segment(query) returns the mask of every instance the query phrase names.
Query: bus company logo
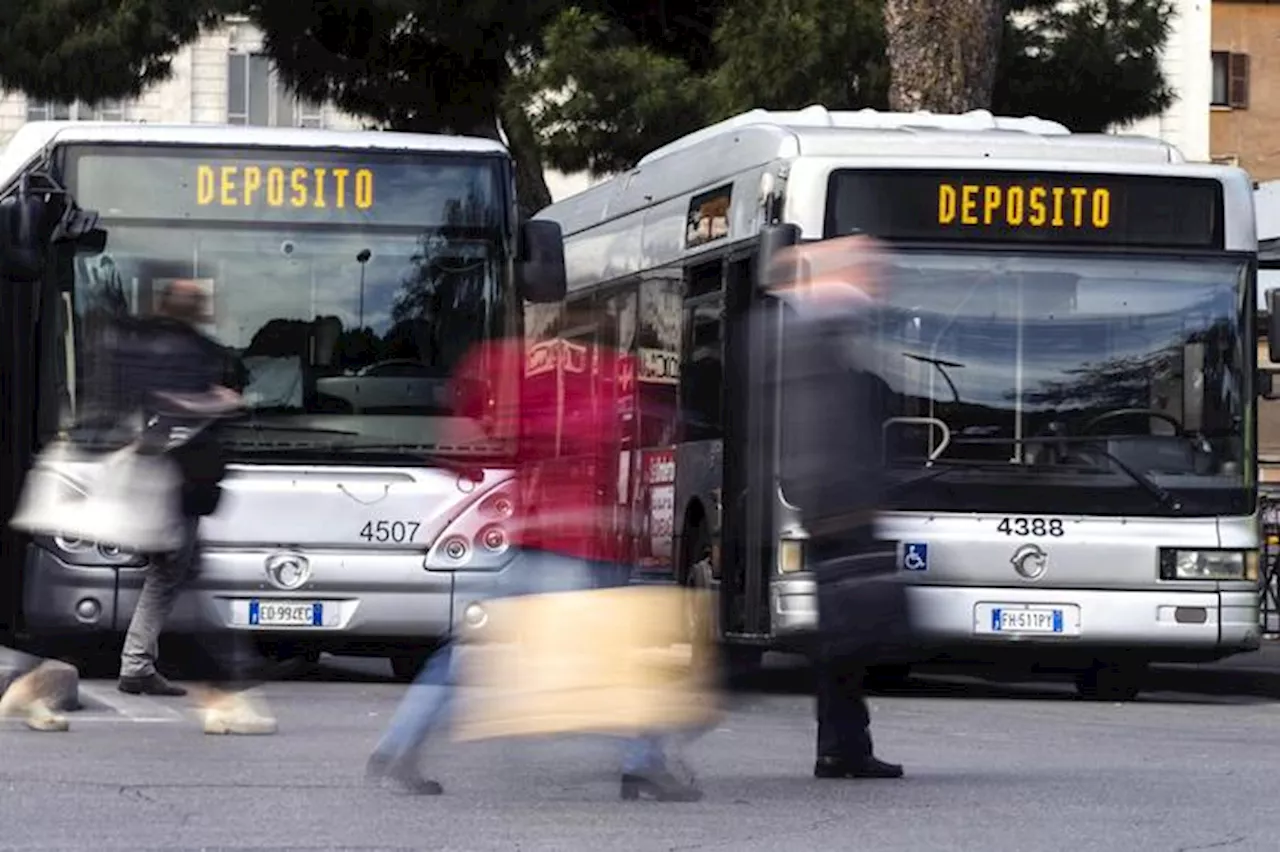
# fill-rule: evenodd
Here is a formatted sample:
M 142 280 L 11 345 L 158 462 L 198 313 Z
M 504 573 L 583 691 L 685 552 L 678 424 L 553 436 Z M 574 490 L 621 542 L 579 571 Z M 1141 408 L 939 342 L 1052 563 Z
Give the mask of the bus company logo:
M 1037 580 L 1046 573 L 1048 554 L 1036 544 L 1026 544 L 1017 549 L 1010 560 L 1016 572 L 1027 580 Z

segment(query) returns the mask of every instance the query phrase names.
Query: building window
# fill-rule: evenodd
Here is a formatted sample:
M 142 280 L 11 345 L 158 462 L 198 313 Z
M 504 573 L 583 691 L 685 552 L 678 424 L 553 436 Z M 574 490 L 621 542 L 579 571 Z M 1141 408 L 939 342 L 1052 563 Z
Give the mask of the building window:
M 229 56 L 228 77 L 228 124 L 240 125 L 287 127 L 323 127 L 322 106 L 297 96 L 282 80 L 265 55 L 253 53 L 234 53 Z
M 1214 51 L 1211 55 L 1212 59 L 1212 83 L 1211 102 L 1213 106 L 1227 107 L 1235 109 L 1247 109 L 1249 97 L 1249 54 Z
M 125 107 L 120 101 L 105 101 L 95 106 L 79 103 L 60 103 L 30 100 L 27 104 L 27 121 L 56 120 L 97 121 L 123 121 L 125 117 Z

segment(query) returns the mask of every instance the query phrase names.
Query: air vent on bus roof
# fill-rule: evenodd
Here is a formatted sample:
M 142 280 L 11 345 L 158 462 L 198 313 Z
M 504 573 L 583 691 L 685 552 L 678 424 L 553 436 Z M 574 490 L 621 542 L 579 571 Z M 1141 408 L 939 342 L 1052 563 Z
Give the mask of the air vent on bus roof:
M 639 161 L 641 165 L 732 130 L 753 125 L 770 125 L 787 128 L 840 128 L 874 130 L 901 130 L 1010 131 L 1041 135 L 1061 136 L 1070 135 L 1069 129 L 1059 123 L 1035 117 L 1001 117 L 984 110 L 976 110 L 961 114 L 937 114 L 925 111 L 911 112 L 883 112 L 868 108 L 856 111 L 831 111 L 820 105 L 812 105 L 801 110 L 787 111 L 751 110 L 689 134 L 649 153 Z

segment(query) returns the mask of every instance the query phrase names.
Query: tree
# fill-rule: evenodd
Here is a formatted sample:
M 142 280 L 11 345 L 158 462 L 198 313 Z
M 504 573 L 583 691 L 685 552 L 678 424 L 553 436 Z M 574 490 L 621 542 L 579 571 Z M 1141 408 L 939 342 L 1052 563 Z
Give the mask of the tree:
M 106 100 L 133 97 L 172 76 L 171 56 L 199 35 L 201 26 L 214 22 L 230 5 L 230 0 L 37 0 L 5 0 L 0 3 L 0 86 L 42 100 L 96 104 Z
M 1111 126 L 1158 114 L 1173 102 L 1175 95 L 1164 77 L 1158 59 L 1168 36 L 1174 9 L 1171 0 L 1080 0 L 1070 5 L 1051 0 L 1022 0 L 1013 4 L 1013 13 L 1006 19 L 1004 42 L 994 95 L 997 110 L 1012 115 L 1032 114 L 1063 122 L 1077 132 L 1102 132 Z
M 715 19 L 710 38 L 713 60 L 696 68 L 686 57 L 708 41 L 704 23 L 664 17 L 665 27 L 641 25 L 617 13 L 600 12 L 590 5 L 564 12 L 548 30 L 541 61 L 529 69 L 517 87 L 524 93 L 555 91 L 558 97 L 538 102 L 531 118 L 548 163 L 565 171 L 586 168 L 600 174 L 628 169 L 645 153 L 699 127 L 750 108 L 795 109 L 819 102 L 832 109 L 888 108 L 889 82 L 884 0 L 728 0 Z M 959 57 L 945 58 L 964 67 L 982 65 L 983 76 L 991 71 L 984 59 L 998 55 L 993 82 L 978 80 L 977 92 L 990 90 L 989 107 L 999 114 L 1034 115 L 1063 122 L 1076 131 L 1098 130 L 1158 113 L 1173 99 L 1158 62 L 1172 12 L 1169 0 L 1079 0 L 1069 5 L 1050 0 L 962 0 L 982 22 L 982 10 L 1008 5 L 1000 34 L 990 38 L 988 55 L 962 43 Z M 970 94 L 957 90 L 965 109 L 976 105 Z M 940 0 L 932 5 L 949 10 L 961 5 Z M 923 105 L 952 112 L 929 99 Z
M 991 107 L 1006 5 L 1005 0 L 884 0 L 884 19 L 888 58 L 891 69 L 890 107 L 897 111 L 925 110 L 942 113 L 956 113 Z
M 535 140 L 522 110 L 512 109 L 503 96 L 513 76 L 513 60 L 539 46 L 542 30 L 560 8 L 559 0 L 529 0 L 515 5 L 498 0 L 430 2 L 426 0 L 317 0 L 305 5 L 292 0 L 250 0 L 245 10 L 265 34 L 265 49 L 286 81 L 304 96 L 330 101 L 351 113 L 366 116 L 395 130 L 476 135 L 499 140 L 501 128 L 516 160 L 523 208 L 529 213 L 550 203 Z

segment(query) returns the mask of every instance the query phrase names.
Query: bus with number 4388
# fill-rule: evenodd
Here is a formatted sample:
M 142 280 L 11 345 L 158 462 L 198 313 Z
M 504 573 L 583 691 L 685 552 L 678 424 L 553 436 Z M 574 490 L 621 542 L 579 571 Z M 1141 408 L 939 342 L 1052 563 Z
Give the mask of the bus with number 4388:
M 747 665 L 769 649 L 789 649 L 817 626 L 813 569 L 807 562 L 805 520 L 788 499 L 788 471 L 777 426 L 787 390 L 760 379 L 767 352 L 793 322 L 789 309 L 762 289 L 761 272 L 782 247 L 862 233 L 889 249 L 872 370 L 891 408 L 882 428 L 889 492 L 879 526 L 895 550 L 922 631 L 919 664 L 948 663 L 1067 674 L 1086 697 L 1125 699 L 1137 695 L 1150 662 L 1213 660 L 1260 646 L 1255 316 L 1257 247 L 1251 181 L 1238 168 L 1188 163 L 1172 145 L 1146 138 L 1071 133 L 1059 124 L 1034 118 L 829 111 L 815 106 L 797 112 L 753 111 L 693 133 L 647 155 L 631 170 L 539 212 L 564 232 L 568 286 L 564 303 L 531 305 L 525 326 L 533 349 L 603 344 L 631 354 L 625 375 L 593 378 L 618 401 L 619 464 L 597 491 L 618 509 L 611 535 L 626 539 L 643 577 L 719 590 L 718 624 L 693 626 Z M 767 340 L 743 341 L 745 315 L 765 311 Z

